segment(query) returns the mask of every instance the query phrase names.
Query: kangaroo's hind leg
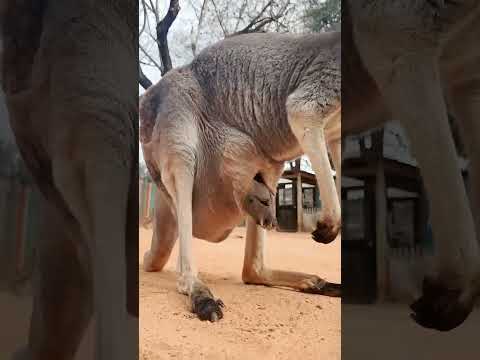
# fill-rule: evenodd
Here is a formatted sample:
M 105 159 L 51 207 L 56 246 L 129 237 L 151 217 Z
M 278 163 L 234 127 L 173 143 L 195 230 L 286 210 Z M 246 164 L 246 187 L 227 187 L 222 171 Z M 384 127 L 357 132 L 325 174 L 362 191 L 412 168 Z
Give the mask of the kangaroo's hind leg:
M 270 286 L 276 286 L 289 287 L 303 292 L 328 296 L 337 297 L 341 296 L 341 288 L 340 284 L 332 283 L 325 280 L 316 275 L 292 271 L 274 270 L 267 268 L 264 261 L 264 250 L 266 239 L 266 230 L 257 224 L 255 220 L 251 216 L 247 216 L 247 234 L 246 238 L 244 262 L 242 274 L 242 279 L 244 283 Z
M 480 82 L 475 81 L 467 85 L 456 89 L 452 101 L 454 114 L 460 128 L 460 132 L 469 161 L 470 195 L 471 207 L 475 224 L 477 242 L 480 244 L 480 141 L 480 105 Z M 477 274 L 473 278 L 475 279 L 472 285 L 472 291 L 477 298 L 480 294 L 480 259 L 479 257 Z
M 43 201 L 44 220 L 37 243 L 39 260 L 38 272 L 35 277 L 35 293 L 29 338 L 27 347 L 16 352 L 12 359 L 17 360 L 48 359 L 73 359 L 93 312 L 92 264 L 78 255 L 86 250 L 85 243 L 77 223 L 51 203 Z
M 157 191 L 155 201 L 154 227 L 150 250 L 146 251 L 144 255 L 143 267 L 145 271 L 161 271 L 170 257 L 171 252 L 178 236 L 177 222 L 174 211 L 166 200 L 162 191 Z
M 173 118 L 171 122 L 166 121 L 154 155 L 161 177 L 161 181 L 163 185 L 174 210 L 177 222 L 179 242 L 179 252 L 177 289 L 179 293 L 188 295 L 192 311 L 202 320 L 217 321 L 223 317 L 222 307 L 223 303 L 215 299 L 211 291 L 199 278 L 192 247 L 193 235 L 193 207 L 195 176 L 199 151 L 199 137 L 194 118 L 182 113 Z

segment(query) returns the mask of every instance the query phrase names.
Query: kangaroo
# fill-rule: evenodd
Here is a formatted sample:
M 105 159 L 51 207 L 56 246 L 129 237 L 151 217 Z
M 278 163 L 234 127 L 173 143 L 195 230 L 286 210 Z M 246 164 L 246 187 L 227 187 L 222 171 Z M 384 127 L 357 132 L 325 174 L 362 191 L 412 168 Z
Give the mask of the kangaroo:
M 221 300 L 216 300 L 206 285 L 200 280 L 192 252 L 192 236 L 216 243 L 224 240 L 238 223 L 247 215 L 247 234 L 242 278 L 245 283 L 289 287 L 305 292 L 334 296 L 340 296 L 340 285 L 331 283 L 315 275 L 266 268 L 262 259 L 266 228 L 271 227 L 271 222 L 258 222 L 257 213 L 272 206 L 277 182 L 283 171 L 284 162 L 307 154 L 315 172 L 322 200 L 322 214 L 313 235 L 316 241 L 328 243 L 334 240 L 340 231 L 341 221 L 340 206 L 331 170 L 327 146 L 340 146 L 340 90 L 341 44 L 339 31 L 312 35 L 268 34 L 245 34 L 228 38 L 203 50 L 190 64 L 169 72 L 143 95 L 140 104 L 140 137 L 147 167 L 159 189 L 151 249 L 145 253 L 143 266 L 146 271 L 161 271 L 178 236 L 180 243 L 177 290 L 189 297 L 192 310 L 202 320 L 218 321 L 223 316 Z M 340 149 L 332 152 L 339 170 Z M 266 193 L 264 198 L 253 196 L 260 189 Z
M 417 159 L 429 199 L 434 238 L 436 243 L 437 276 L 425 278 L 422 297 L 411 306 L 413 319 L 422 326 L 446 332 L 458 326 L 468 317 L 480 292 L 480 255 L 478 245 L 480 230 L 480 83 L 480 53 L 476 36 L 480 30 L 480 4 L 474 0 L 446 1 L 424 1 L 410 0 L 399 2 L 388 0 L 349 0 L 343 3 L 343 61 L 342 69 L 343 95 L 342 136 L 358 133 L 381 125 L 385 121 L 393 117 L 403 125 L 410 140 L 413 153 Z M 471 207 L 468 201 L 460 170 L 447 112 L 454 115 L 470 162 L 471 190 Z
M 28 344 L 14 355 L 15 360 L 44 359 L 68 360 L 73 358 L 95 311 L 96 359 L 131 359 L 139 355 L 135 335 L 138 321 L 138 162 L 137 76 L 136 3 L 120 1 L 62 1 L 12 0 L 2 2 L 2 81 L 12 129 L 21 154 L 43 197 L 43 214 L 45 221 L 35 244 L 38 256 L 38 276 L 35 280 L 34 302 Z

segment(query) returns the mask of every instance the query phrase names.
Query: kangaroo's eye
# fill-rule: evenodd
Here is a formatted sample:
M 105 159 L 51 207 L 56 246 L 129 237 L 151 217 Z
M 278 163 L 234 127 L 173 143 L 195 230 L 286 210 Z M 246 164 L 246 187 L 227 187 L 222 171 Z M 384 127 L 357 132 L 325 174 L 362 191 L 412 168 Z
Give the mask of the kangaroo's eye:
M 260 203 L 267 207 L 270 206 L 270 202 L 267 200 L 260 200 L 259 198 Z
M 262 184 L 265 184 L 264 180 L 261 174 L 259 173 L 257 173 L 254 178 L 255 181 Z

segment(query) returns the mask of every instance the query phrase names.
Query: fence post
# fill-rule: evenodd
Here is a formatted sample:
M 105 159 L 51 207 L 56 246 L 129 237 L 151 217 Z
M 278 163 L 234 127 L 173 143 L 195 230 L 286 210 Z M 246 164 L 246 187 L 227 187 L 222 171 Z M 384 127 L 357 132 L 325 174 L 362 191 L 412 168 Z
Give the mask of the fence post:
M 153 219 L 155 209 L 156 191 L 156 185 L 153 183 L 151 183 L 150 194 L 150 200 L 149 214 Z
M 148 180 L 146 184 L 145 195 L 145 219 L 148 220 L 150 215 L 149 213 L 150 203 L 150 183 Z
M 21 274 L 24 264 L 25 237 L 25 218 L 27 198 L 27 189 L 25 185 L 19 183 L 18 199 L 15 217 L 15 267 L 16 275 Z
M 376 252 L 377 274 L 377 296 L 378 300 L 383 301 L 386 297 L 388 283 L 387 282 L 387 267 L 388 247 L 386 229 L 386 216 L 387 212 L 386 193 L 386 184 L 383 160 L 379 160 L 377 163 L 375 183 L 375 210 L 376 226 L 375 230 L 376 236 Z
M 33 272 L 32 271 L 34 263 L 36 242 L 38 244 L 39 234 L 43 221 L 43 203 L 45 200 L 39 191 L 37 187 L 31 185 L 28 189 L 25 220 L 25 232 L 24 264 L 25 266 L 23 270 L 24 274 Z
M 141 198 L 142 180 L 143 182 L 142 178 L 139 177 L 139 186 L 138 190 L 139 198 L 139 218 L 141 218 Z
M 143 194 L 144 184 L 144 180 L 142 177 L 139 182 L 139 218 L 141 224 L 143 221 Z

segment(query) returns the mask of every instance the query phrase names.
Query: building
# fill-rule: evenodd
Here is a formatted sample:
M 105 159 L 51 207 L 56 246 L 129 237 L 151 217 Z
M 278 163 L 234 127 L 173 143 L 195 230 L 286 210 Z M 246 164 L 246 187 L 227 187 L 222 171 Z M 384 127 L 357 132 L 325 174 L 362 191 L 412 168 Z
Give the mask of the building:
M 284 171 L 280 180 L 277 186 L 276 203 L 276 208 L 278 227 L 279 231 L 304 231 L 309 232 L 315 229 L 321 205 L 320 196 L 315 176 L 307 159 L 303 157 L 286 163 Z
M 398 123 L 390 122 L 382 129 L 360 136 L 347 138 L 344 143 L 342 174 L 342 281 L 344 288 L 344 296 L 343 301 L 357 303 L 368 303 L 385 300 L 411 300 L 419 295 L 424 274 L 431 267 L 434 251 L 431 228 L 429 222 L 428 202 L 416 162 L 410 154 L 405 134 Z M 466 161 L 459 157 L 460 165 L 467 181 Z

